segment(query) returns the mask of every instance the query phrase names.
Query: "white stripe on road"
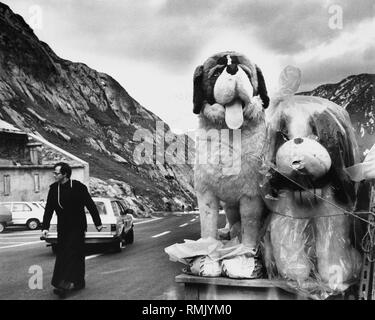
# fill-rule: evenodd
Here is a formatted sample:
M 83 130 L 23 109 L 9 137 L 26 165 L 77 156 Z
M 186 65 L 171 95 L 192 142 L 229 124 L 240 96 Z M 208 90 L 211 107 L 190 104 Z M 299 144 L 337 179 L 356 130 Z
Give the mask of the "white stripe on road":
M 151 222 L 162 219 L 164 218 L 160 217 L 158 218 L 157 218 L 145 221 L 138 222 L 132 223 L 135 225 L 137 225 Z
M 0 242 L 0 245 L 5 245 L 14 244 L 18 244 L 21 242 L 8 241 L 10 242 Z
M 180 227 L 184 227 L 188 225 L 188 223 L 185 223 L 179 226 Z
M 192 222 L 193 222 L 197 219 L 195 218 L 193 219 L 189 220 Z
M 152 238 L 155 238 L 160 237 L 164 235 L 168 234 L 172 231 L 165 231 L 165 232 L 152 236 Z
M 31 240 L 32 239 L 38 239 L 41 237 L 39 236 L 31 236 L 27 237 L 0 237 L 0 240 L 12 240 L 27 239 Z
M 21 232 L 7 233 L 1 234 L 1 237 L 6 237 L 23 236 L 34 236 L 41 235 L 41 234 L 40 230 L 39 232 Z
M 92 255 L 85 257 L 85 260 L 89 260 L 97 257 L 102 255 L 104 254 L 95 254 L 97 255 Z
M 2 247 L 0 247 L 0 250 L 3 249 L 18 247 L 23 246 L 35 244 L 39 243 L 40 244 L 44 244 L 44 242 L 40 240 L 39 241 L 29 242 L 19 244 L 15 245 L 8 246 Z
M 110 271 L 103 272 L 100 274 L 110 274 L 126 271 L 130 269 L 128 268 L 121 268 L 123 269 L 119 269 Z

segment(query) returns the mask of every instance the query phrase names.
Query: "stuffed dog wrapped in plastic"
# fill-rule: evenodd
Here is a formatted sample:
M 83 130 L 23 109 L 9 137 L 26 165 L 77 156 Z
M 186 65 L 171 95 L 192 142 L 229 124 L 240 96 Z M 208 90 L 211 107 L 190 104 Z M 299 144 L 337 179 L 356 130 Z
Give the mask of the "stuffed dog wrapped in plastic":
M 285 68 L 280 77 L 280 91 L 271 104 L 266 116 L 270 141 L 266 172 L 262 185 L 267 205 L 271 212 L 264 244 L 264 257 L 269 277 L 279 277 L 297 282 L 299 289 L 312 293 L 319 298 L 324 298 L 331 294 L 345 291 L 350 284 L 358 279 L 361 266 L 361 256 L 354 246 L 351 232 L 356 199 L 357 185 L 350 178 L 345 169 L 359 162 L 359 154 L 354 132 L 348 114 L 345 109 L 326 99 L 310 96 L 294 95 L 300 85 L 301 74 L 298 68 L 290 67 Z

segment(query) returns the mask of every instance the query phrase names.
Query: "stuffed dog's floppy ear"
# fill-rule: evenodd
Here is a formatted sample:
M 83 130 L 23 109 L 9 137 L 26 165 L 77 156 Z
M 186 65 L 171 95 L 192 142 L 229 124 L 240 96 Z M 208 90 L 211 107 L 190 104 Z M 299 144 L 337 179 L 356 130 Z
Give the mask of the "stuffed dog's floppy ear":
M 258 66 L 256 66 L 257 77 L 258 81 L 258 86 L 257 91 L 260 97 L 263 102 L 263 108 L 267 108 L 269 104 L 270 99 L 269 99 L 266 87 L 264 78 L 262 73 Z
M 203 65 L 199 65 L 195 70 L 193 78 L 194 83 L 193 96 L 193 105 L 194 105 L 193 109 L 193 113 L 198 114 L 199 114 L 203 106 L 204 95 L 203 86 Z

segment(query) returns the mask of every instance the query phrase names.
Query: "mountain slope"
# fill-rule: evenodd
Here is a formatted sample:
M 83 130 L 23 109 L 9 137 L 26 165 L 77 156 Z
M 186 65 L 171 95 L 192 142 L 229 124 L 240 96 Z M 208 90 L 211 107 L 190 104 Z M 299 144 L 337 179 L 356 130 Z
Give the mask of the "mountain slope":
M 335 84 L 328 84 L 322 85 L 309 92 L 303 92 L 299 94 L 306 95 L 319 96 L 333 101 L 347 110 L 350 116 L 354 128 L 356 132 L 357 140 L 362 154 L 371 148 L 375 143 L 375 74 L 360 74 L 358 75 L 352 75 Z
M 20 15 L 14 14 L 8 6 L 0 3 L 0 118 L 15 125 L 23 130 L 36 132 L 51 142 L 90 163 L 90 175 L 103 180 L 113 179 L 125 182 L 131 186 L 135 196 L 144 203 L 155 209 L 164 209 L 166 202 L 177 205 L 194 205 L 194 199 L 191 174 L 191 165 L 185 163 L 186 155 L 180 156 L 180 165 L 137 164 L 133 156 L 136 147 L 140 142 L 134 141 L 133 136 L 138 129 L 147 129 L 153 135 L 155 140 L 164 141 L 162 136 L 155 137 L 156 123 L 162 120 L 135 101 L 118 82 L 106 74 L 98 72 L 81 63 L 75 63 L 59 58 L 46 43 L 41 42 Z M 164 124 L 165 132 L 169 131 L 168 125 Z M 195 151 L 189 150 L 191 156 Z

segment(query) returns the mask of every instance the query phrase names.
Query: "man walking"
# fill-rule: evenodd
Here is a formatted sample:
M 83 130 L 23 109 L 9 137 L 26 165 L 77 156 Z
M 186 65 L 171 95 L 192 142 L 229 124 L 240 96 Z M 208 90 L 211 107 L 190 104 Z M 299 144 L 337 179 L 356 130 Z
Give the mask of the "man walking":
M 55 265 L 51 283 L 55 287 L 54 293 L 64 298 L 69 291 L 83 289 L 85 286 L 85 252 L 84 247 L 87 224 L 84 207 L 86 206 L 90 213 L 97 230 L 100 232 L 102 228 L 101 220 L 97 209 L 85 185 L 78 181 L 70 179 L 71 175 L 71 168 L 67 163 L 59 162 L 54 167 L 54 174 L 56 182 L 51 185 L 49 191 L 45 208 L 42 227 L 42 236 L 47 237 L 53 212 L 57 213 L 57 226 L 58 240 Z

